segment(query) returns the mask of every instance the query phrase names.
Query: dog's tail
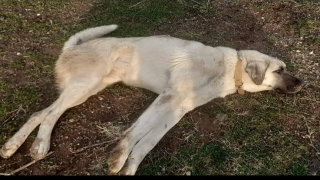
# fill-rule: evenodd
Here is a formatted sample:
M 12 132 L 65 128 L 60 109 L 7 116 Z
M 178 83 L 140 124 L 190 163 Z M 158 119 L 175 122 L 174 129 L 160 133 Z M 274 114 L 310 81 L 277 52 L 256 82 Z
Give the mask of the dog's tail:
M 67 49 L 78 45 L 93 39 L 100 37 L 113 31 L 119 26 L 114 24 L 112 25 L 108 25 L 96 27 L 86 29 L 75 34 L 68 39 L 69 40 L 65 42 L 62 51 L 64 51 Z

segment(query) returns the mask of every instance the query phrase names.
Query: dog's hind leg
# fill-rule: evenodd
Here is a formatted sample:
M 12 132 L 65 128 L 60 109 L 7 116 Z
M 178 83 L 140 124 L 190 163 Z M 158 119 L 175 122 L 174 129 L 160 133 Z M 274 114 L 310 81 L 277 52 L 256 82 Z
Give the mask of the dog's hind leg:
M 107 86 L 106 82 L 108 82 L 108 85 L 119 81 L 121 79 L 113 78 L 103 78 L 103 79 L 95 77 L 84 77 L 75 81 L 71 84 L 66 87 L 57 101 L 51 106 L 45 119 L 41 122 L 39 130 L 35 141 L 30 149 L 31 156 L 35 159 L 39 159 L 46 155 L 50 147 L 50 139 L 53 128 L 58 119 L 62 114 L 67 109 L 80 104 L 84 102 L 89 97 L 94 94 L 95 94 Z
M 74 77 L 69 81 L 57 100 L 51 105 L 45 109 L 41 111 L 34 113 L 26 123 L 21 127 L 17 133 L 7 141 L 0 151 L 0 155 L 5 158 L 10 157 L 22 144 L 33 130 L 41 123 L 36 140 L 34 142 L 30 150 L 31 151 L 31 155 L 34 159 L 38 159 L 44 157 L 48 151 L 50 147 L 50 138 L 52 130 L 55 124 L 64 111 L 72 107 L 80 104 L 84 102 L 87 98 L 103 89 L 105 87 L 116 82 L 120 81 L 120 79 L 112 76 L 108 77 L 98 76 L 95 74 L 90 75 L 86 75 Z
M 0 151 L 0 153 L 1 157 L 5 158 L 9 158 L 12 154 L 14 154 L 16 150 L 20 147 L 32 131 L 40 124 L 42 120 L 45 116 L 47 109 L 44 109 L 44 110 L 34 113 L 31 116 L 28 120 L 19 130 L 19 131 L 14 134 L 5 144 Z

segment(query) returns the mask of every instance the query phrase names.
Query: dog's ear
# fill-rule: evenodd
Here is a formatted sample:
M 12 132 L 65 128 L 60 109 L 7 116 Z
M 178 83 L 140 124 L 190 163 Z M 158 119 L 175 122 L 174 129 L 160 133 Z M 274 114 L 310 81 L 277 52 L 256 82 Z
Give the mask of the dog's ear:
M 246 66 L 245 70 L 248 74 L 252 81 L 257 85 L 261 85 L 265 77 L 266 71 L 268 67 L 269 63 L 268 63 L 264 61 L 249 61 Z

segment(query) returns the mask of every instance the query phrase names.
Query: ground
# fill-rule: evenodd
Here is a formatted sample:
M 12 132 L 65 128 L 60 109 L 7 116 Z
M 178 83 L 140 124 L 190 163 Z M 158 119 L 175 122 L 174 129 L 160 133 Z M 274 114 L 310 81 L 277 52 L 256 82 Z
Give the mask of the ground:
M 237 49 L 254 49 L 278 58 L 286 62 L 288 71 L 306 81 L 307 85 L 297 94 L 283 94 L 275 92 L 246 93 L 245 95 L 233 94 L 223 99 L 219 98 L 190 112 L 173 128 L 169 131 L 152 151 L 145 158 L 137 171 L 137 175 L 320 175 L 320 70 L 319 66 L 320 46 L 320 3 L 316 0 L 282 0 L 278 1 L 266 0 L 228 0 L 224 1 L 214 0 L 177 0 L 173 1 L 141 0 L 124 1 L 72 0 L 30 1 L 24 0 L 12 1 L 0 0 L 0 46 L 1 50 L 0 71 L 0 147 L 23 125 L 31 114 L 49 106 L 58 96 L 54 81 L 53 68 L 64 42 L 74 33 L 85 28 L 108 24 L 119 24 L 119 29 L 109 35 L 119 37 L 144 36 L 164 34 L 181 38 L 198 41 L 211 46 L 227 46 Z M 12 157 L 0 160 L 0 173 L 18 175 L 108 175 L 107 159 L 110 151 L 115 145 L 119 134 L 131 125 L 158 95 L 146 90 L 116 84 L 91 97 L 84 103 L 65 112 L 55 126 L 52 136 L 50 155 L 26 167 L 32 160 L 29 154 L 29 149 L 36 135 L 37 128 Z

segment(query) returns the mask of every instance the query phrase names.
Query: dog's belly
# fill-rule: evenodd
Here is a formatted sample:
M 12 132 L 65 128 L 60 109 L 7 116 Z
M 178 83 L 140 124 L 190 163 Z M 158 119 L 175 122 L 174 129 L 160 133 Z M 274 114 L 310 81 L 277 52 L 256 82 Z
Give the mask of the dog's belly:
M 169 74 L 166 74 L 166 71 L 160 68 L 161 69 L 159 69 L 147 67 L 144 67 L 148 65 L 142 65 L 138 67 L 140 68 L 134 67 L 130 68 L 122 78 L 123 82 L 127 85 L 135 87 L 143 88 L 159 94 L 165 89 L 168 83 L 169 79 Z

